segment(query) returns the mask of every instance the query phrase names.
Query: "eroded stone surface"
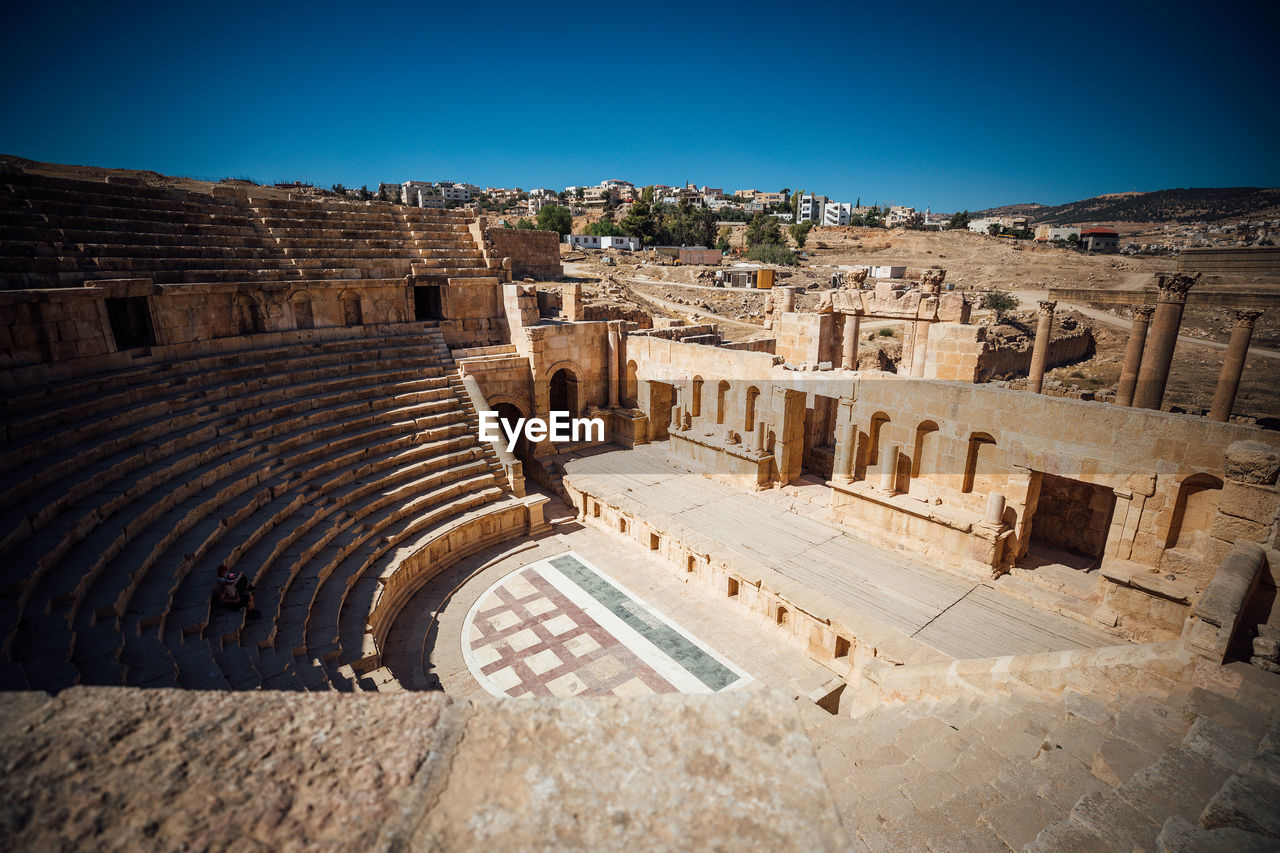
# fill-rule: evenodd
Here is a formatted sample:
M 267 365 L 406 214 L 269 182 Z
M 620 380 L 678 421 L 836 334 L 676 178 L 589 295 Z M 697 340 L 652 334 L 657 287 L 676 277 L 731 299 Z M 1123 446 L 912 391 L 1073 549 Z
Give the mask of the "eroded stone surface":
M 849 847 L 793 702 L 778 694 L 751 693 L 706 697 L 654 696 L 637 699 L 604 698 L 479 702 L 453 759 L 451 775 L 437 805 L 415 829 L 412 846 L 439 849 L 768 849 L 835 850 Z M 484 767 L 484 773 L 467 772 L 471 767 Z
M 29 694 L 0 694 L 0 715 L 20 721 L 0 732 L 0 834 L 13 849 L 387 849 L 410 840 L 415 848 L 507 849 L 765 846 L 844 850 L 848 843 L 793 702 L 779 694 L 556 700 L 453 702 L 440 693 L 350 695 L 273 692 L 232 693 L 73 687 L 40 707 Z

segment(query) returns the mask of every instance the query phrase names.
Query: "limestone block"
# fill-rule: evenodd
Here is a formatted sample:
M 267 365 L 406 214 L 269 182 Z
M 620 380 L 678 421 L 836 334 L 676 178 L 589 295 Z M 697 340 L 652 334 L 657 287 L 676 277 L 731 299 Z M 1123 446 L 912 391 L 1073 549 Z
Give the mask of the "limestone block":
M 1255 441 L 1237 441 L 1228 446 L 1226 454 L 1226 474 L 1228 478 L 1237 482 L 1264 485 L 1276 484 L 1280 469 L 1280 449 Z
M 1241 518 L 1237 518 L 1218 513 L 1213 522 L 1210 533 L 1213 538 L 1233 543 L 1242 540 L 1262 543 L 1267 541 L 1271 531 L 1268 525 Z
M 1280 504 L 1280 488 L 1236 482 L 1228 479 L 1224 484 L 1218 506 L 1219 513 L 1267 525 L 1275 521 Z

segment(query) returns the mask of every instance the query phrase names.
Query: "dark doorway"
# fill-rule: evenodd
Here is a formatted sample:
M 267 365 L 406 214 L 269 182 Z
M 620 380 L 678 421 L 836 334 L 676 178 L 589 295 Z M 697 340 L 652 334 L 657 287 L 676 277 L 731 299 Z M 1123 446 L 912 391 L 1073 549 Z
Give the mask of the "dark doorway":
M 562 368 L 552 376 L 550 384 L 550 411 L 567 411 L 571 417 L 578 416 L 578 383 L 576 378 L 568 369 Z
M 505 426 L 501 440 L 504 447 L 506 446 L 508 432 L 515 432 L 518 423 L 524 417 L 520 410 L 514 405 L 509 403 L 499 403 L 494 409 L 499 419 Z M 522 430 L 519 430 L 513 453 L 518 459 L 533 464 L 529 452 L 528 442 Z
M 414 289 L 414 305 L 415 319 L 420 321 L 443 320 L 441 285 L 416 285 Z
M 833 475 L 835 444 L 835 426 L 838 409 L 838 399 L 815 394 L 811 395 L 812 407 L 805 410 L 805 422 L 803 471 L 828 480 Z
M 154 346 L 155 340 L 146 297 L 118 297 L 105 299 L 111 331 L 118 350 Z
M 1038 473 L 1039 492 L 1031 522 L 1031 544 L 1043 546 L 1100 561 L 1104 553 L 1116 500 L 1113 490 L 1107 487 L 1045 473 Z

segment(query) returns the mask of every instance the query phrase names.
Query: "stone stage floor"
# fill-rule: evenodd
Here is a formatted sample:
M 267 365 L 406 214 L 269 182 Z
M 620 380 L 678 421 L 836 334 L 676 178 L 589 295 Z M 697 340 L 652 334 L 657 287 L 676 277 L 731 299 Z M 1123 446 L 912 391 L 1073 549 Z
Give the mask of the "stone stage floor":
M 487 549 L 445 570 L 415 595 L 405 607 L 388 638 L 385 665 L 409 689 L 441 689 L 458 698 L 487 695 L 521 696 L 731 692 L 775 688 L 794 696 L 809 695 L 836 675 L 807 656 L 802 648 L 782 643 L 753 618 L 727 607 L 702 585 L 685 582 L 667 563 L 577 521 L 565 504 L 552 500 L 547 517 L 555 523 L 554 533 L 535 540 L 517 540 Z
M 948 657 L 966 659 L 1125 644 L 1122 636 L 1040 608 L 1003 590 L 999 581 L 977 581 L 904 554 L 865 543 L 823 517 L 825 486 L 805 486 L 818 496 L 802 502 L 796 489 L 747 493 L 673 465 L 665 456 L 665 442 L 629 450 L 611 449 L 564 460 L 567 479 L 597 498 L 625 502 L 641 518 L 675 535 L 713 544 L 718 554 L 731 562 L 734 553 L 766 565 L 800 587 L 819 605 L 812 611 L 849 625 L 871 621 L 918 641 Z

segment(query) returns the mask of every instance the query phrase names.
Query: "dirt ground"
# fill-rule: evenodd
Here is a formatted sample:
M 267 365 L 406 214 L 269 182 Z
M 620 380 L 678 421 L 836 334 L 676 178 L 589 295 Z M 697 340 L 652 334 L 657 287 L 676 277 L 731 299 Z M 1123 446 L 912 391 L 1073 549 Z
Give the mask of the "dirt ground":
M 814 228 L 810 233 L 800 267 L 777 267 L 782 284 L 814 288 L 799 298 L 800 310 L 813 307 L 819 290 L 830 286 L 831 274 L 842 265 L 906 265 L 908 279 L 916 279 L 923 268 L 946 268 L 947 279 L 977 304 L 986 290 L 1011 290 L 1020 300 L 1024 319 L 1034 322 L 1031 314 L 1048 287 L 1132 290 L 1153 288 L 1156 273 L 1175 271 L 1176 258 L 1086 254 L 1067 249 L 1013 242 L 967 232 L 930 232 L 853 228 Z M 699 322 L 721 322 L 723 335 L 731 341 L 769 336 L 762 327 L 766 295 L 760 292 L 710 287 L 715 268 L 643 262 L 650 254 L 611 253 L 614 266 L 601 263 L 602 253 L 579 253 L 567 257 L 566 274 L 582 279 L 589 298 L 601 279 L 660 316 L 680 317 Z M 1230 337 L 1233 311 L 1191 307 L 1186 310 L 1166 396 L 1166 406 L 1195 412 L 1208 409 L 1222 367 L 1222 344 Z M 1069 388 L 1094 391 L 1116 387 L 1131 318 L 1128 310 L 1060 303 L 1058 311 L 1093 327 L 1097 346 L 1096 354 L 1086 361 L 1052 370 L 1047 377 Z M 1275 377 L 1280 365 L 1280 317 L 1263 316 L 1258 322 L 1235 406 L 1235 416 L 1280 420 L 1280 384 Z M 1278 284 L 1255 278 L 1205 277 L 1196 287 L 1228 290 L 1276 288 Z M 892 352 L 902 333 L 895 328 L 895 338 L 874 338 L 871 342 Z M 974 310 L 974 322 L 992 323 L 989 312 Z M 737 226 L 730 243 L 740 246 L 745 228 Z M 1217 342 L 1219 348 L 1196 344 L 1196 339 Z

